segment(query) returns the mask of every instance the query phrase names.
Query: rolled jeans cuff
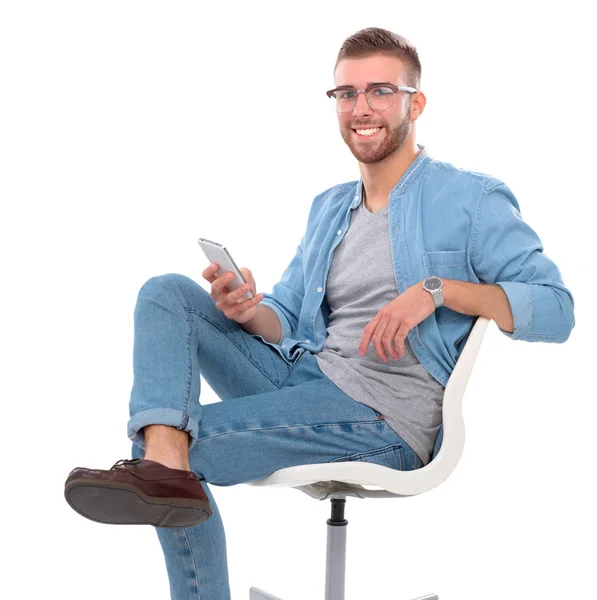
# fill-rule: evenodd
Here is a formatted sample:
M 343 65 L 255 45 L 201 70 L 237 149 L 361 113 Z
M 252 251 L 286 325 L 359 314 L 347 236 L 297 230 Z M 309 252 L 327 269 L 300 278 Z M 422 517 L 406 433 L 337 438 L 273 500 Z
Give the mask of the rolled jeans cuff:
M 171 426 L 179 430 L 189 433 L 190 439 L 189 449 L 193 447 L 197 440 L 199 427 L 197 421 L 188 414 L 178 410 L 172 409 L 159 408 L 143 411 L 131 417 L 127 425 L 127 435 L 130 440 L 145 451 L 145 445 L 144 436 L 140 431 L 145 427 L 151 425 L 160 425 Z

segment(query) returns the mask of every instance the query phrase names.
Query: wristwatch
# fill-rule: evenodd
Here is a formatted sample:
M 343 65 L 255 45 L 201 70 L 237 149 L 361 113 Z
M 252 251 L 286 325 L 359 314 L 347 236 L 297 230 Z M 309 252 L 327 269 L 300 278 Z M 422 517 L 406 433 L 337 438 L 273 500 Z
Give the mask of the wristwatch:
M 443 282 L 439 277 L 435 276 L 431 276 L 424 279 L 422 287 L 432 295 L 436 309 L 440 307 L 444 306 L 443 287 Z

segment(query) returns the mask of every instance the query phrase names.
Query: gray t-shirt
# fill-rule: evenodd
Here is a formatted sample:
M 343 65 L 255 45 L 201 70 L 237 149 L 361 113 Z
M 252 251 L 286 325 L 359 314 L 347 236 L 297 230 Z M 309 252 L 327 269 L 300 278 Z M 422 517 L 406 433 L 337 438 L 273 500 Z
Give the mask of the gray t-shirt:
M 334 252 L 326 287 L 326 299 L 331 311 L 326 339 L 322 349 L 316 356 L 321 371 L 348 396 L 373 408 L 382 414 L 390 427 L 409 444 L 425 465 L 430 461 L 435 438 L 440 426 L 444 387 L 429 374 L 414 355 L 407 338 L 405 341 L 405 354 L 399 361 L 390 358 L 386 364 L 377 357 L 372 342 L 364 356 L 359 356 L 358 349 L 365 326 L 373 319 L 380 309 L 398 296 L 391 251 L 387 207 L 372 214 L 362 203 L 352 211 L 350 227 Z

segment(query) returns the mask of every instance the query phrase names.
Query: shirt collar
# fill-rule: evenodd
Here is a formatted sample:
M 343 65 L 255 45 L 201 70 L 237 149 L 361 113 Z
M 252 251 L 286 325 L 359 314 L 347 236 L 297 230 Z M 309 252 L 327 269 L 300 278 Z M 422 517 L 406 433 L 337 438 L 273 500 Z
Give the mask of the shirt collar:
M 414 182 L 422 171 L 421 167 L 431 160 L 425 146 L 417 144 L 420 151 L 418 155 L 405 172 L 391 191 L 389 195 L 389 202 L 391 202 L 393 197 L 405 192 L 408 187 Z M 350 208 L 354 209 L 360 204 L 363 194 L 363 182 L 361 177 L 358 182 L 355 191 L 355 196 Z

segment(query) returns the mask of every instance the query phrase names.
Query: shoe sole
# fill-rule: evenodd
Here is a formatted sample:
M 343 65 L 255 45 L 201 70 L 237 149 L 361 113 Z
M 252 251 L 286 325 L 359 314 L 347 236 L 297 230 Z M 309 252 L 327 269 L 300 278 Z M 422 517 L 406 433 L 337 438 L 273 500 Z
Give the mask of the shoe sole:
M 212 513 L 209 501 L 195 501 L 176 498 L 163 498 L 157 499 L 147 496 L 140 489 L 121 483 L 80 480 L 74 480 L 65 485 L 65 499 L 76 512 L 90 520 L 106 524 L 144 524 L 159 527 L 191 527 L 208 519 Z

